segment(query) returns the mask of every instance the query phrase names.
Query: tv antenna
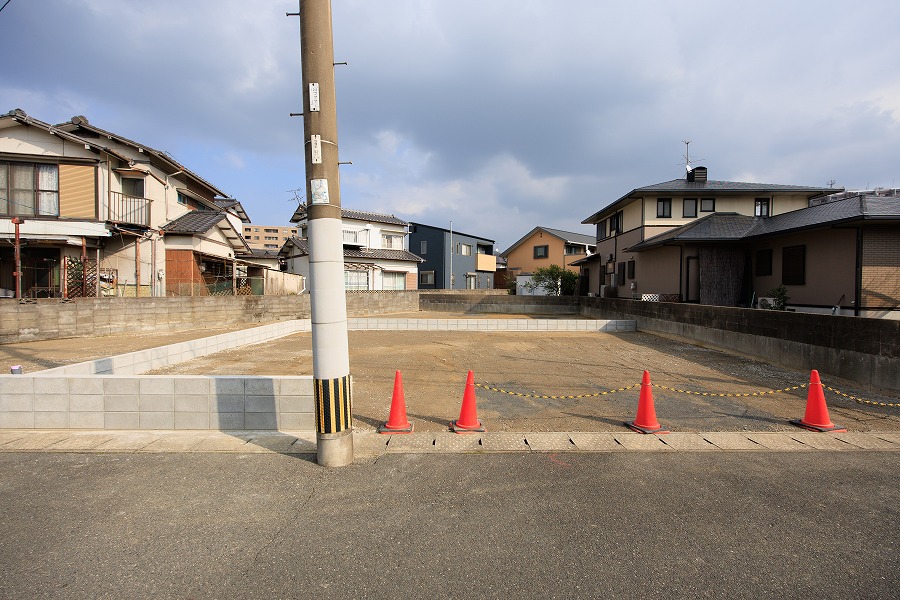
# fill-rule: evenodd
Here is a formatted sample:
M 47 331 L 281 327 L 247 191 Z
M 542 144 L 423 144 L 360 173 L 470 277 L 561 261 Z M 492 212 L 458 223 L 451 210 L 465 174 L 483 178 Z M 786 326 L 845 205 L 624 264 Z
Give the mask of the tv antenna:
M 685 169 L 688 173 L 692 169 L 690 156 L 689 151 L 689 146 L 692 140 L 681 140 L 685 145 L 685 152 L 684 156 L 685 164 Z M 695 159 L 699 161 L 706 159 Z
M 295 189 L 287 190 L 287 192 L 292 194 L 291 200 L 295 202 L 299 205 L 303 202 L 305 196 L 301 193 L 305 190 L 302 188 L 297 188 Z

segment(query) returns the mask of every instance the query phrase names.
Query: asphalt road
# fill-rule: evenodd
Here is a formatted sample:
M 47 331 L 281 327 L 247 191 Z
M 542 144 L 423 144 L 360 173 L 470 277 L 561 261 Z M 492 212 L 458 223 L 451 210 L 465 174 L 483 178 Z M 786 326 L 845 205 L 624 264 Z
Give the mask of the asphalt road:
M 0 598 L 433 598 L 437 597 L 540 598 L 615 597 L 652 598 L 897 598 L 900 581 L 897 564 L 900 517 L 900 465 L 895 452 L 683 453 L 589 454 L 389 455 L 341 469 L 323 469 L 303 457 L 272 454 L 110 454 L 0 453 Z

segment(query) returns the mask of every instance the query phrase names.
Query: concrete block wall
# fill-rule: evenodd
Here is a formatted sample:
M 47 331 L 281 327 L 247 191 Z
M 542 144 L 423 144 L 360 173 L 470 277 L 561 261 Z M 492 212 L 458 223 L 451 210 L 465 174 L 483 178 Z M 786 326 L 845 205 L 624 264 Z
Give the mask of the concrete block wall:
M 123 376 L 118 375 L 100 376 L 81 375 L 64 376 L 16 375 L 4 377 L 0 403 L 0 428 L 120 430 L 269 430 L 304 431 L 315 430 L 313 377 Z
M 580 314 L 579 298 L 570 296 L 561 297 L 509 295 L 505 290 L 494 290 L 492 294 L 451 293 L 443 292 L 422 293 L 420 297 L 420 310 L 425 311 L 458 312 L 474 314 L 544 314 L 549 315 Z
M 13 343 L 27 341 L 115 334 L 121 332 L 150 331 L 169 331 L 249 323 L 259 323 L 310 318 L 309 295 L 294 296 L 183 297 L 147 298 L 84 298 L 68 301 L 56 299 L 41 299 L 22 303 L 9 299 L 0 300 L 0 343 Z
M 581 298 L 583 315 L 595 318 L 635 319 L 638 330 L 671 336 L 693 343 L 746 355 L 761 360 L 800 370 L 812 370 L 864 384 L 894 390 L 900 389 L 900 321 L 778 311 L 604 298 Z
M 519 332 L 536 331 L 591 331 L 612 332 L 635 331 L 635 320 L 547 319 L 402 319 L 385 317 L 387 318 L 348 319 L 349 330 L 402 330 L 459 331 L 514 331 Z
M 20 302 L 13 299 L 0 299 L 0 343 L 5 343 L 114 334 L 121 332 L 150 331 L 172 331 L 238 324 L 263 323 L 310 318 L 310 294 L 289 296 L 244 296 L 133 298 L 82 298 L 73 300 L 43 299 Z M 420 308 L 420 295 L 426 292 L 416 290 L 401 291 L 370 291 L 350 292 L 346 294 L 348 316 L 359 317 L 402 312 L 417 312 Z M 482 296 L 506 293 L 501 290 L 485 290 L 477 292 Z M 452 296 L 462 290 L 446 293 Z M 470 289 L 465 295 L 473 296 Z

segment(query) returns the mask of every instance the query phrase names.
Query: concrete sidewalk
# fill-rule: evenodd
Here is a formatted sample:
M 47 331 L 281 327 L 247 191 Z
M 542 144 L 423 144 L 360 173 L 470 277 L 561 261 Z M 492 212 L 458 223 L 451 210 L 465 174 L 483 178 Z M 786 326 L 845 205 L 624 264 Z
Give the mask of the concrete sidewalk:
M 675 432 L 664 435 L 646 435 L 630 432 L 552 432 L 534 433 L 490 432 L 462 435 L 449 432 L 432 432 L 403 435 L 381 435 L 372 431 L 358 430 L 353 433 L 356 459 L 368 459 L 387 454 L 439 454 L 561 452 L 609 453 L 616 452 L 715 452 L 771 451 L 788 452 L 821 450 L 834 451 L 900 451 L 900 432 L 876 432 L 816 433 L 799 430 L 782 432 Z M 0 430 L 0 452 L 99 453 L 251 453 L 316 454 L 316 438 L 313 432 L 129 431 Z

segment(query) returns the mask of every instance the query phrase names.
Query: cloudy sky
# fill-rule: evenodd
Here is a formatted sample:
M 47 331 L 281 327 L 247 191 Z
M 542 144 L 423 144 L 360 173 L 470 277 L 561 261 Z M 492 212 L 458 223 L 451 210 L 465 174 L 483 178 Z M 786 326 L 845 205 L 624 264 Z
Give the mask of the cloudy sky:
M 708 166 L 710 179 L 823 186 L 848 188 L 900 187 L 900 5 L 896 0 L 723 2 L 711 0 L 609 2 L 579 0 L 333 0 L 335 59 L 350 64 L 336 67 L 340 150 L 342 165 L 342 205 L 379 212 L 494 239 L 501 251 L 538 225 L 591 234 L 580 221 L 633 188 L 683 177 L 686 139 L 693 163 Z M 301 111 L 299 25 L 296 0 L 11 0 L 0 13 L 0 52 L 6 59 L 0 74 L 0 112 L 20 107 L 33 117 L 56 124 L 82 114 L 94 124 L 170 154 L 243 204 L 256 224 L 286 224 L 296 205 L 292 190 L 304 188 L 302 121 L 287 114 Z

